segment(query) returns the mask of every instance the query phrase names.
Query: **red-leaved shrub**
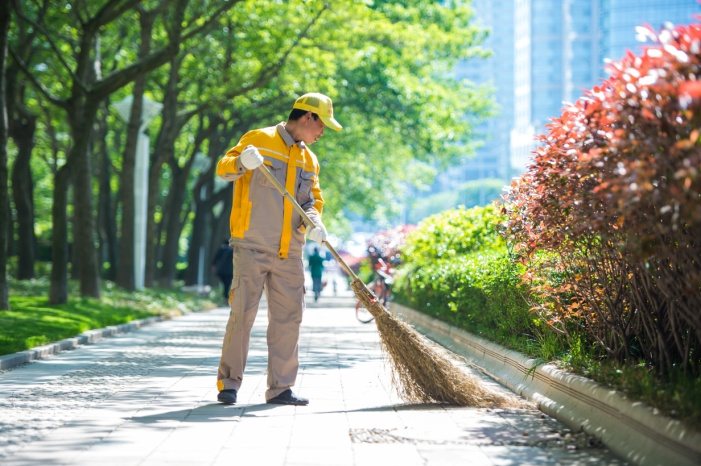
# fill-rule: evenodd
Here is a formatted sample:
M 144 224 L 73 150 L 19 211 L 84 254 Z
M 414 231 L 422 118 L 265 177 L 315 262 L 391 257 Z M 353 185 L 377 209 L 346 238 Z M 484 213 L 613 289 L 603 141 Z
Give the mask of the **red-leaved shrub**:
M 548 125 L 548 133 L 539 138 L 541 145 L 533 152 L 533 161 L 526 173 L 512 184 L 510 192 L 504 197 L 504 211 L 510 217 L 505 227 L 528 268 L 525 278 L 530 281 L 539 300 L 534 308 L 554 330 L 567 335 L 576 326 L 618 360 L 646 360 L 662 375 L 676 368 L 691 373 L 701 374 L 701 139 L 701 24 L 659 30 L 644 29 L 652 44 L 639 55 L 628 52 L 624 58 L 609 65 L 610 78 L 591 90 Z

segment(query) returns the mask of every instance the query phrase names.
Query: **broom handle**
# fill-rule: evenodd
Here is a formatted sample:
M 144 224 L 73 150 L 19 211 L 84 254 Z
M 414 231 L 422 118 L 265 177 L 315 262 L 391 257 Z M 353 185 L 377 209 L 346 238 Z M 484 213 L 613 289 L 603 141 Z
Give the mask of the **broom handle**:
M 295 199 L 277 179 L 270 171 L 267 166 L 263 163 L 259 167 L 264 175 L 276 188 L 283 196 L 291 202 L 294 208 L 302 217 L 307 228 L 313 228 L 315 225 L 304 210 Z M 323 242 L 336 260 L 343 268 L 353 280 L 358 280 L 358 278 L 333 247 L 326 241 Z

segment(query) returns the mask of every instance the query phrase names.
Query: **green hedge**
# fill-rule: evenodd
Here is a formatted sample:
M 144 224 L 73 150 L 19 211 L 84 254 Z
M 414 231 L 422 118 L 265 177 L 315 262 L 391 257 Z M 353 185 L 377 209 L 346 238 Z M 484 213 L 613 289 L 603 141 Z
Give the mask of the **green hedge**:
M 587 335 L 570 328 L 566 338 L 551 330 L 532 308 L 534 304 L 545 304 L 542 299 L 531 295 L 529 286 L 522 283 L 521 276 L 525 272 L 519 262 L 513 260 L 500 234 L 504 219 L 495 206 L 468 209 L 460 208 L 437 214 L 422 221 L 408 237 L 402 251 L 403 266 L 399 270 L 393 290 L 395 301 L 544 362 L 554 361 L 559 365 L 623 392 L 632 399 L 644 401 L 665 414 L 679 419 L 692 428 L 701 429 L 701 399 L 698 395 L 701 379 L 676 371 L 667 379 L 659 378 L 649 367 L 608 361 L 600 346 L 594 345 Z M 560 273 L 547 276 L 550 283 L 560 283 L 563 279 Z M 534 255 L 535 260 L 549 260 L 548 252 Z
M 478 251 L 503 247 L 507 244 L 497 229 L 499 224 L 504 220 L 494 204 L 483 207 L 476 207 L 469 209 L 462 207 L 445 211 L 422 220 L 416 229 L 409 234 L 403 251 L 405 261 L 431 261 L 437 259 L 444 259 Z
M 537 316 L 529 312 L 528 289 L 521 284 L 521 266 L 511 259 L 507 246 L 498 229 L 503 219 L 494 205 L 469 209 L 460 208 L 443 212 L 430 217 L 421 222 L 416 230 L 409 235 L 402 254 L 404 265 L 399 272 L 393 290 L 397 302 L 424 312 L 439 319 L 517 350 L 524 351 L 533 356 L 549 359 L 563 350 L 555 335 L 543 328 Z

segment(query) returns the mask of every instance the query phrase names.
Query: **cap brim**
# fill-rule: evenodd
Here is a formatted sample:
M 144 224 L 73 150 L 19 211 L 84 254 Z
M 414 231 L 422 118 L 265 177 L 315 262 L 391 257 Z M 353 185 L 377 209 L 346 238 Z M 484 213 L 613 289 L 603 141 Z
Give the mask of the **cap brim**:
M 341 131 L 342 127 L 334 118 L 326 116 L 323 116 L 319 115 L 319 116 L 326 127 L 328 127 L 337 131 Z

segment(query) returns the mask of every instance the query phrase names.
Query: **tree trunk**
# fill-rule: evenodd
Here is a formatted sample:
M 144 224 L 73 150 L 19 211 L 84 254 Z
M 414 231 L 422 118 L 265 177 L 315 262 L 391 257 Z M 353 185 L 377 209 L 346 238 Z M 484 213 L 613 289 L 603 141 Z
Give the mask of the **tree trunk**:
M 169 208 L 164 210 L 163 216 L 159 226 L 166 229 L 166 241 L 163 249 L 163 253 L 160 257 L 163 266 L 160 272 L 159 280 L 161 284 L 167 287 L 171 286 L 176 273 L 179 240 L 185 223 L 191 211 L 191 204 L 185 205 L 185 194 L 187 190 L 188 180 L 197 155 L 204 142 L 215 134 L 223 121 L 215 116 L 208 118 L 200 114 L 200 125 L 195 135 L 190 156 L 186 163 L 181 168 L 177 157 L 172 156 L 168 161 L 173 177 L 166 204 Z M 183 125 L 194 113 L 183 115 L 179 120 L 179 124 Z M 199 198 L 199 188 L 203 183 L 197 183 L 197 192 L 193 198 Z M 199 246 L 197 253 L 199 259 Z M 213 179 L 211 174 L 208 179 Z M 207 230 L 207 224 L 203 228 Z M 158 236 L 162 237 L 160 231 Z
M 211 236 L 210 232 L 211 224 L 211 210 L 210 203 L 212 186 L 211 179 L 209 183 L 197 183 L 192 194 L 194 201 L 195 216 L 193 220 L 192 231 L 187 256 L 187 262 L 188 266 L 185 272 L 184 280 L 186 285 L 190 285 L 197 284 L 202 285 L 208 281 L 209 275 L 210 249 L 208 241 Z M 212 174 L 208 169 L 207 174 Z M 202 195 L 203 187 L 205 192 Z
M 163 265 L 159 275 L 159 285 L 164 288 L 171 288 L 176 277 L 180 237 L 184 223 L 184 218 L 186 219 L 190 211 L 189 207 L 184 209 L 184 202 L 189 169 L 183 169 L 177 166 L 177 161 L 170 164 L 172 169 L 173 175 L 171 188 L 168 196 L 167 205 L 173 207 L 164 213 L 165 239 L 161 260 Z
M 212 228 L 210 237 L 208 241 L 210 253 L 210 257 L 214 254 L 214 250 L 217 244 L 225 238 L 230 237 L 230 226 L 229 221 L 232 204 L 233 190 L 233 183 L 228 183 L 226 187 L 214 196 L 210 210 L 212 210 Z M 218 216 L 214 214 L 213 209 L 219 202 L 222 202 L 222 209 Z M 209 282 L 217 283 L 216 279 L 210 276 Z M 215 200 L 220 197 L 222 200 Z
M 55 177 L 52 211 L 52 257 L 51 280 L 49 294 L 49 304 L 66 304 L 68 297 L 68 222 L 67 216 L 68 194 L 72 176 L 71 166 L 67 163 L 60 167 Z
M 18 264 L 17 279 L 26 280 L 34 278 L 35 274 L 36 246 L 36 240 L 34 228 L 34 188 L 30 165 L 30 161 L 34 144 L 34 138 L 36 127 L 36 115 L 18 116 L 12 124 L 12 136 L 18 149 L 18 153 L 12 171 L 12 191 L 17 220 L 17 246 Z
M 128 126 L 126 146 L 123 156 L 122 170 L 120 178 L 122 214 L 121 223 L 121 230 L 120 253 L 118 265 L 117 284 L 127 290 L 135 290 L 134 257 L 135 199 L 134 186 L 135 160 L 143 102 L 143 95 L 146 82 L 140 78 L 135 84 L 130 118 Z
M 95 242 L 95 225 L 93 208 L 92 172 L 91 168 L 90 143 L 92 136 L 92 131 L 99 104 L 92 96 L 84 100 L 84 105 L 77 105 L 70 119 L 73 145 L 69 154 L 67 164 L 71 164 L 74 175 L 74 219 L 73 246 L 78 259 L 78 278 L 80 282 L 80 294 L 83 296 L 100 298 L 100 280 L 98 272 L 97 255 L 97 248 Z
M 100 133 L 98 138 L 100 143 L 98 153 L 99 160 L 97 177 L 99 186 L 97 223 L 98 225 L 98 235 L 100 239 L 100 260 L 108 263 L 109 267 L 106 273 L 106 278 L 112 281 L 116 281 L 119 253 L 117 239 L 116 210 L 114 206 L 112 194 L 112 189 L 110 180 L 112 173 L 109 154 L 107 146 L 107 123 L 106 118 L 99 123 Z
M 211 273 L 209 265 L 212 256 L 223 240 L 229 238 L 229 229 L 228 222 L 224 226 L 214 215 L 213 209 L 215 205 L 223 200 L 225 207 L 231 203 L 231 189 L 227 189 L 222 193 L 213 196 L 215 171 L 217 162 L 226 149 L 221 136 L 228 131 L 228 122 L 218 119 L 215 115 L 211 115 L 206 118 L 210 123 L 211 127 L 214 132 L 209 139 L 208 147 L 210 166 L 206 172 L 201 174 L 192 194 L 195 207 L 195 216 L 193 220 L 192 233 L 188 251 L 188 267 L 185 272 L 185 284 L 190 285 L 198 283 L 201 277 L 203 283 L 209 283 Z M 203 277 L 199 276 L 200 269 L 204 271 Z M 201 195 L 203 186 L 206 194 Z M 229 207 L 226 214 L 227 220 L 228 216 Z M 199 252 L 204 249 L 203 255 Z M 229 188 L 233 185 L 229 183 Z
M 233 183 L 228 183 L 226 187 L 208 198 L 202 207 L 208 214 L 209 236 L 204 239 L 205 243 L 205 260 L 211 259 L 219 245 L 224 239 L 228 239 L 230 235 L 229 219 L 231 208 Z M 217 284 L 216 280 L 212 283 L 211 271 L 209 267 L 205 267 L 205 283 Z M 220 203 L 222 203 L 222 208 L 219 216 L 215 215 L 213 208 Z M 192 264 L 188 261 L 188 265 Z
M 10 218 L 10 213 L 8 208 L 9 198 L 8 173 L 8 153 L 7 149 L 9 128 L 7 113 L 7 81 L 6 66 L 8 50 L 8 38 L 10 21 L 11 5 L 10 1 L 0 1 L 0 310 L 9 310 L 9 290 L 7 278 L 7 262 L 8 226 Z
M 121 2 L 107 2 L 97 16 L 80 24 L 85 27 L 78 31 L 79 43 L 76 48 L 74 78 L 67 85 L 72 91 L 71 96 L 64 101 L 54 97 L 53 102 L 67 111 L 70 124 L 72 143 L 61 177 L 56 176 L 54 204 L 52 208 L 54 258 L 50 298 L 54 303 L 67 302 L 67 242 L 68 238 L 67 209 L 68 204 L 65 190 L 74 179 L 75 215 L 74 245 L 79 258 L 80 295 L 98 297 L 100 292 L 95 235 L 94 213 L 92 206 L 92 176 L 89 152 L 93 126 L 99 104 L 111 94 L 143 75 L 167 62 L 178 54 L 181 41 L 185 12 L 190 0 L 176 0 L 163 4 L 169 6 L 167 18 L 168 43 L 156 52 L 135 63 L 101 78 L 96 75 L 100 69 L 99 50 L 95 50 L 98 34 L 103 27 L 121 16 L 120 8 L 136 6 L 121 5 Z M 9 1 L 0 1 L 3 8 L 8 8 Z M 9 16 L 2 14 L 3 21 Z

